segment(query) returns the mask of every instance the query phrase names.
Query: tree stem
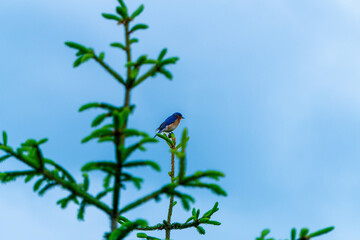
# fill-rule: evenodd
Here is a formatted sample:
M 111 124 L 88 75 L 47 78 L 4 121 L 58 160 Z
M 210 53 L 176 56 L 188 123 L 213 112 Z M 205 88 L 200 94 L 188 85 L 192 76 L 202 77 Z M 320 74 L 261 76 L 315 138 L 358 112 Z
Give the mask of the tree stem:
M 170 226 L 171 222 L 171 218 L 173 209 L 174 199 L 174 195 L 171 195 L 170 197 L 170 201 L 169 205 L 167 221 L 168 226 Z M 174 168 L 175 154 L 173 153 L 171 153 L 171 171 L 169 175 L 170 175 L 171 179 L 171 183 L 174 183 L 175 181 L 175 166 Z M 171 229 L 170 228 L 166 228 L 166 240 L 170 240 L 170 233 Z M 176 145 L 175 138 L 173 134 L 172 135 L 170 135 L 174 138 L 172 139 L 174 143 L 171 147 L 171 149 L 174 149 Z
M 116 162 L 117 166 L 115 176 L 114 190 L 113 197 L 113 206 L 111 218 L 111 231 L 113 231 L 117 229 L 117 225 L 119 202 L 120 195 L 121 179 L 121 152 L 119 151 L 120 141 L 120 135 L 118 131 L 116 131 L 114 136 L 115 140 L 115 150 Z M 114 123 L 115 129 L 119 129 L 119 120 L 117 116 L 114 116 Z
M 130 40 L 129 23 L 130 22 L 126 22 L 124 25 L 125 29 L 125 43 L 126 57 L 127 63 L 131 62 L 131 50 L 130 46 L 131 46 Z M 129 88 L 132 86 L 131 71 L 131 66 L 128 66 L 127 69 L 127 78 L 126 83 Z
M 118 222 L 120 201 L 121 184 L 122 166 L 123 162 L 122 153 L 119 148 L 119 146 L 125 146 L 125 135 L 120 132 L 127 128 L 127 118 L 124 122 L 122 126 L 120 126 L 119 120 L 116 115 L 113 120 L 115 129 L 115 152 L 117 168 L 116 169 L 114 187 L 113 202 L 113 206 L 111 218 L 111 231 L 116 230 L 118 226 Z M 129 81 L 131 73 L 131 67 L 128 67 L 127 72 L 127 78 L 125 88 L 124 108 L 130 107 L 130 98 L 131 86 L 129 85 Z M 125 28 L 126 55 L 126 59 L 128 62 L 131 61 L 130 37 L 129 28 L 129 23 L 127 22 L 124 24 Z

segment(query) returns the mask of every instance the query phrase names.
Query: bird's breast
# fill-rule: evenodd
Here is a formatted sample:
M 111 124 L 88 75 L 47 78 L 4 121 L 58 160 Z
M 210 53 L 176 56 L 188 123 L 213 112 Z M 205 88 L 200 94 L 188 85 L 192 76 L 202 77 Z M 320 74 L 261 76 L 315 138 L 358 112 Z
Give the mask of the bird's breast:
M 173 122 L 175 123 L 172 123 L 166 126 L 164 130 L 167 132 L 170 132 L 174 130 L 179 125 L 180 119 L 178 119 Z

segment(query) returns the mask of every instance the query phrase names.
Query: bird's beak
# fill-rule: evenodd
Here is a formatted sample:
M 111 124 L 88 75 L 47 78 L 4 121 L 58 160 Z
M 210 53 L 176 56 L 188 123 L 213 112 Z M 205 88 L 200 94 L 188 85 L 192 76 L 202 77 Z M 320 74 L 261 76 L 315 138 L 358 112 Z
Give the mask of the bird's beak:
M 182 117 L 180 118 L 184 119 L 186 118 Z

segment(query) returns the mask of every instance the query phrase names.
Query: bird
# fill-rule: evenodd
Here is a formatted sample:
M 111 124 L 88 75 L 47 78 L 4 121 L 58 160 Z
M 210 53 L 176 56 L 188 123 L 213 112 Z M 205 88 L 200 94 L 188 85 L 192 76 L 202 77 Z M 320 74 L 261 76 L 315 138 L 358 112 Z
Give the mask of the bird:
M 167 133 L 171 132 L 176 129 L 179 124 L 181 119 L 185 119 L 184 118 L 181 113 L 177 112 L 170 116 L 156 129 L 157 133 L 167 132 Z M 155 134 L 154 139 L 156 136 Z

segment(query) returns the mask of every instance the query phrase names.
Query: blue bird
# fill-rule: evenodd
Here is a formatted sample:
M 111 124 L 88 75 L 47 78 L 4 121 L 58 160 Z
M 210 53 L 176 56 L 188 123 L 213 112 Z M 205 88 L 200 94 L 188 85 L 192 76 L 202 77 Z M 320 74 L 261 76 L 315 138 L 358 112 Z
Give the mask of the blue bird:
M 181 119 L 185 119 L 184 118 L 181 113 L 175 112 L 177 113 L 175 113 L 169 117 L 156 129 L 157 133 L 168 132 L 168 133 L 171 132 L 176 129 L 179 124 Z M 156 135 L 155 136 L 156 138 Z

